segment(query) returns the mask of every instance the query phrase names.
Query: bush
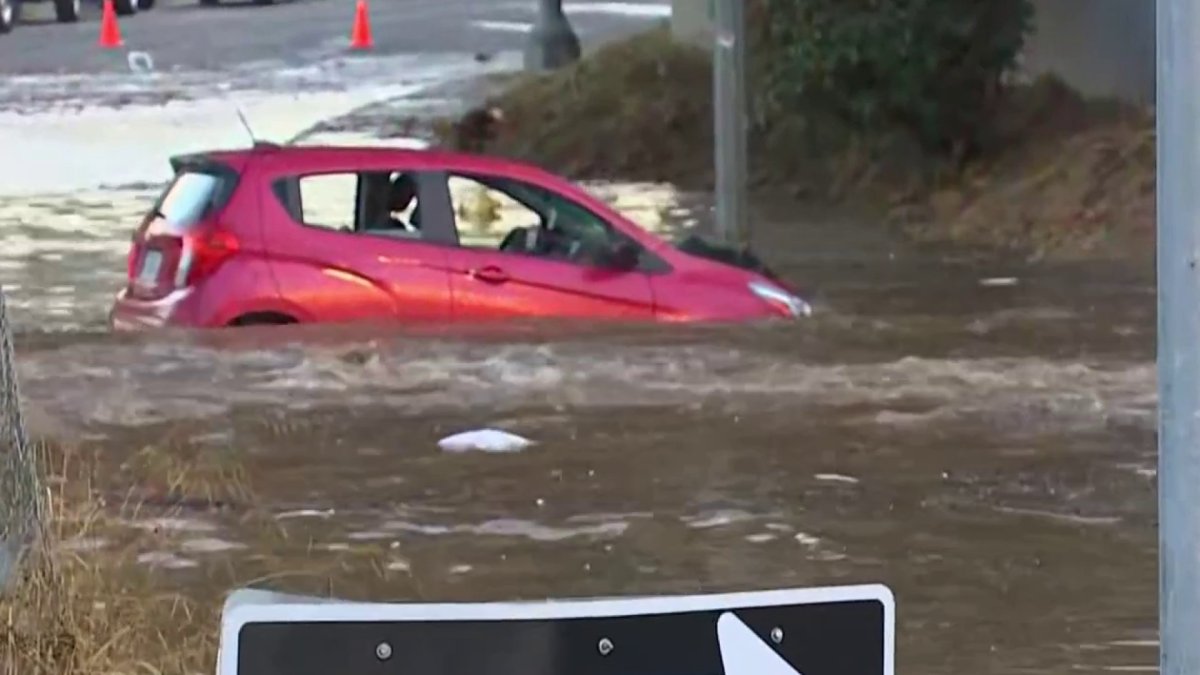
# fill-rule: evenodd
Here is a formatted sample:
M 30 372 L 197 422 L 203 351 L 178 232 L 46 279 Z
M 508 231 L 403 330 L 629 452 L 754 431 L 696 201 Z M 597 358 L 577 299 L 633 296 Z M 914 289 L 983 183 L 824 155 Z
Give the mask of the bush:
M 779 115 L 795 115 L 797 111 L 833 116 L 854 129 L 867 133 L 900 130 L 910 135 L 926 152 L 961 159 L 976 152 L 983 140 L 1004 76 L 1015 63 L 1032 22 L 1032 0 L 758 0 L 749 8 L 757 71 L 762 78 L 758 103 L 767 119 Z

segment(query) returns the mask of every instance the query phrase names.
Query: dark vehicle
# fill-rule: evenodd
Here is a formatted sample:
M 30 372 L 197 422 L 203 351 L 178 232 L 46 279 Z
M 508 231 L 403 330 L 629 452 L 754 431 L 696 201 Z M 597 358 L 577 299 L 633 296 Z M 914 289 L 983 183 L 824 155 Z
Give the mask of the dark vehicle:
M 21 20 L 23 5 L 27 3 L 44 2 L 53 2 L 55 18 L 59 23 L 73 23 L 78 21 L 81 15 L 82 5 L 82 0 L 0 0 L 0 33 L 8 33 Z M 155 4 L 155 0 L 113 0 L 113 6 L 116 13 L 121 16 L 129 16 L 145 10 L 151 9 Z M 89 0 L 99 5 L 101 0 Z

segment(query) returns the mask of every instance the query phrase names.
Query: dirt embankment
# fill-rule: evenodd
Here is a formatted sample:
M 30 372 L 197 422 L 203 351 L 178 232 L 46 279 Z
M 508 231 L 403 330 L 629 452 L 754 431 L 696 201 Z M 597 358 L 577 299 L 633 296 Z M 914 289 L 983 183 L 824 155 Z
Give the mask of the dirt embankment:
M 798 199 L 833 201 L 848 199 L 874 206 L 885 220 L 923 241 L 952 241 L 1018 251 L 1039 257 L 1109 257 L 1152 261 L 1154 237 L 1155 171 L 1154 119 L 1151 113 L 1112 103 L 1087 101 L 1055 80 L 1047 79 L 1009 91 L 990 151 L 964 168 L 948 171 L 901 143 L 867 148 L 835 126 L 756 124 L 751 138 L 751 163 L 755 189 L 786 192 Z M 701 49 L 671 41 L 668 31 L 659 30 L 605 47 L 569 68 L 546 75 L 518 77 L 489 102 L 504 111 L 505 121 L 482 148 L 488 152 L 524 159 L 575 178 L 663 181 L 701 190 L 712 186 L 712 91 L 709 55 Z

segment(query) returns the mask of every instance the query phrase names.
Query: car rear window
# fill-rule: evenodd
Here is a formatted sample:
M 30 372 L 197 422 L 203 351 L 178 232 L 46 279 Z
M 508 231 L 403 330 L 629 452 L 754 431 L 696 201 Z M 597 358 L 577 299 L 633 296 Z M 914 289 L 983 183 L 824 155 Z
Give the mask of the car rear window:
M 175 227 L 186 229 L 194 226 L 223 206 L 232 192 L 233 177 L 221 171 L 210 171 L 186 170 L 179 173 L 165 190 L 156 205 L 157 213 Z

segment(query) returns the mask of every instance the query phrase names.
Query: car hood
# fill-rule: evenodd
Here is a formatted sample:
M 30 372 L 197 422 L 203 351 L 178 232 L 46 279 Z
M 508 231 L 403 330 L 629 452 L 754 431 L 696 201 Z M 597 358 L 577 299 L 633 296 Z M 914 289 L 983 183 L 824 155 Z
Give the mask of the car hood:
M 728 245 L 711 241 L 698 235 L 693 234 L 671 244 L 677 249 L 686 254 L 727 265 L 757 274 L 776 282 L 783 282 L 766 264 L 751 251 L 747 249 L 738 249 Z

